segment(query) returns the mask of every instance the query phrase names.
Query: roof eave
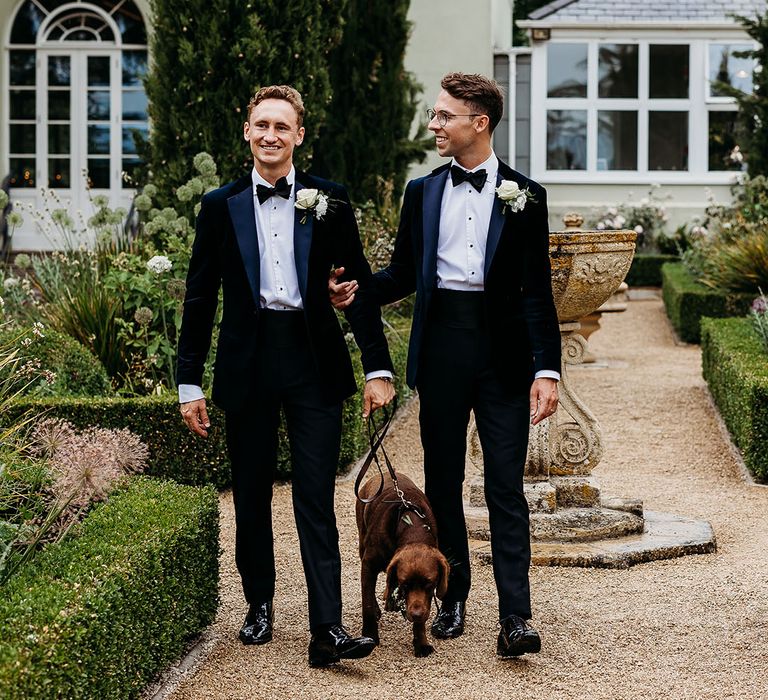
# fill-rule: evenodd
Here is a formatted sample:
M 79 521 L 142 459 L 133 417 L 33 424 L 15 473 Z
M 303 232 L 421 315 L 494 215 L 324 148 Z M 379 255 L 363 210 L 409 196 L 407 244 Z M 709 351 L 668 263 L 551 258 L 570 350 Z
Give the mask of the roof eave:
M 659 21 L 628 21 L 624 22 L 612 20 L 610 26 L 606 26 L 605 19 L 590 21 L 583 20 L 579 21 L 558 21 L 554 18 L 546 18 L 538 20 L 519 20 L 516 25 L 524 29 L 542 28 L 557 29 L 599 29 L 603 31 L 613 31 L 617 29 L 648 29 L 652 30 L 659 29 L 671 30 L 712 29 L 726 29 L 731 30 L 741 27 L 737 22 L 725 22 L 721 20 L 708 21 L 704 20 L 671 21 L 667 20 Z

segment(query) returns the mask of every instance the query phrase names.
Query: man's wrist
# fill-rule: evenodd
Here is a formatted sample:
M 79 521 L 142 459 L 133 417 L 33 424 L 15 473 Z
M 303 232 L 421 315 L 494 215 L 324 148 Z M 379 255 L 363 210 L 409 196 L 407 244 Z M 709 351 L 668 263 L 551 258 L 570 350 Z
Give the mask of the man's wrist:
M 366 383 L 374 379 L 383 379 L 387 380 L 391 382 L 393 378 L 392 372 L 387 370 L 377 370 L 365 374 L 365 379 Z

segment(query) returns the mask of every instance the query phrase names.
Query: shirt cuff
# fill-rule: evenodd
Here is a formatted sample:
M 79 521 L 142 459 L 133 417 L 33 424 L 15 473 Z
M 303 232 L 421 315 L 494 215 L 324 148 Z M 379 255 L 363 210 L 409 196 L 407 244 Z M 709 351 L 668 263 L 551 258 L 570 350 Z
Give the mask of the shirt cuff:
M 392 372 L 385 370 L 378 370 L 365 374 L 365 382 L 378 378 L 386 378 L 392 380 L 393 376 Z
M 559 372 L 551 370 L 540 370 L 535 373 L 535 379 L 544 378 L 549 378 L 558 381 L 562 378 Z
M 204 394 L 201 387 L 195 385 L 183 384 L 178 385 L 179 403 L 185 403 L 205 398 Z

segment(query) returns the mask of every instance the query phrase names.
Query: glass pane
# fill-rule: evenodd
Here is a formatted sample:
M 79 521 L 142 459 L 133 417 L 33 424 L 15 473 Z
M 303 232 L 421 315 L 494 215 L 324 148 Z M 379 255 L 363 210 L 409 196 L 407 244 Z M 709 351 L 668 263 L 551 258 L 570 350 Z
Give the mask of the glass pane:
M 147 44 L 147 39 L 146 32 L 141 14 L 134 1 L 130 0 L 120 6 L 119 10 L 113 15 L 122 35 L 123 44 Z M 114 2 L 108 4 L 114 7 Z
M 36 95 L 34 91 L 30 90 L 10 90 L 10 115 L 11 119 L 34 119 L 36 114 Z
M 69 120 L 70 116 L 70 90 L 53 90 L 48 92 L 48 120 Z
M 586 170 L 587 110 L 552 110 L 547 112 L 547 170 Z
M 548 80 L 548 97 L 587 97 L 587 43 L 572 44 L 552 43 L 547 46 Z
M 122 180 L 122 187 L 125 189 L 132 189 L 134 186 L 133 181 L 135 181 L 137 171 L 143 162 L 137 159 L 128 159 L 124 158 L 122 162 L 122 172 L 130 179 L 126 181 L 125 176 Z
M 110 188 L 109 176 L 110 162 L 108 158 L 97 159 L 93 158 L 88 158 L 88 179 L 91 187 L 101 189 Z
M 70 125 L 65 125 L 57 124 L 48 126 L 48 149 L 51 154 L 70 154 Z
M 54 26 L 48 33 L 46 38 L 50 41 L 55 41 L 61 39 L 63 33 L 63 29 L 59 26 Z
M 751 50 L 752 46 L 741 44 L 711 44 L 709 48 L 709 68 L 710 92 L 711 96 L 726 96 L 726 92 L 716 86 L 716 82 L 721 82 L 747 93 L 751 93 L 753 88 L 752 83 L 752 72 L 754 65 L 753 59 L 734 57 L 734 53 Z
M 88 125 L 88 154 L 110 154 L 110 125 Z
M 132 121 L 145 121 L 147 117 L 148 100 L 146 94 L 143 90 L 124 90 L 122 98 L 122 116 L 123 120 Z
M 649 45 L 649 98 L 689 98 L 689 45 Z
M 87 101 L 87 118 L 90 120 L 108 120 L 110 115 L 110 95 L 109 91 L 101 91 L 89 90 Z
M 147 71 L 147 51 L 122 51 L 122 82 L 124 86 L 138 86 L 142 85 L 142 79 Z
M 36 154 L 36 124 L 10 124 L 10 152 L 17 154 Z
M 97 41 L 98 37 L 93 31 L 84 29 L 78 29 L 67 34 L 65 38 L 66 41 Z
M 38 3 L 44 7 L 49 12 L 51 12 L 65 4 L 69 3 L 72 0 L 38 0 Z
M 32 86 L 36 84 L 35 75 L 36 71 L 35 60 L 36 51 L 32 50 L 12 50 L 10 53 L 10 85 L 27 85 Z
M 71 73 L 70 56 L 51 56 L 48 60 L 48 84 L 51 86 L 70 86 Z
M 69 188 L 71 183 L 70 176 L 70 160 L 67 158 L 51 158 L 48 162 L 48 186 L 52 188 Z
M 35 158 L 10 158 L 10 179 L 9 183 L 11 187 L 35 187 Z
M 597 170 L 637 170 L 637 111 L 598 111 L 598 147 Z
M 737 111 L 710 111 L 709 116 L 709 171 L 742 170 L 746 167 L 743 155 L 738 147 L 736 136 L 736 127 Z
M 649 116 L 649 150 L 648 154 L 649 170 L 659 170 L 682 171 L 688 169 L 688 112 L 674 112 L 650 111 Z
M 106 56 L 88 56 L 88 87 L 99 86 L 110 86 L 110 59 Z
M 599 63 L 598 61 L 599 81 L 598 96 L 605 98 L 636 98 L 638 94 L 638 46 L 631 44 L 601 44 L 598 48 Z
M 16 17 L 11 34 L 11 43 L 16 44 L 36 44 L 37 32 L 44 18 L 44 14 L 31 0 L 27 0 L 20 9 Z
M 133 154 L 137 153 L 137 150 L 134 138 L 134 133 L 136 133 L 146 141 L 147 135 L 147 127 L 144 125 L 133 125 L 131 126 L 124 126 L 122 132 L 122 148 L 124 154 Z

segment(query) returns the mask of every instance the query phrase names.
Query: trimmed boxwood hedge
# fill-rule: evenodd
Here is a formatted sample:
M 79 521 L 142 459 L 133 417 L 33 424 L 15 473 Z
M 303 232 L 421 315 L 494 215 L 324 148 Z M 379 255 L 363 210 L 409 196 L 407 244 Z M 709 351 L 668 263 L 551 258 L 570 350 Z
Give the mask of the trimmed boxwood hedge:
M 719 318 L 745 315 L 748 311 L 755 295 L 741 294 L 726 294 L 712 289 L 696 281 L 682 263 L 667 263 L 662 266 L 663 289 L 662 294 L 666 309 L 671 322 L 682 341 L 693 343 L 700 343 L 700 322 L 704 316 Z
M 704 318 L 702 322 L 702 355 L 703 373 L 719 411 L 735 442 L 741 451 L 746 466 L 756 479 L 768 483 L 768 384 L 768 356 L 749 318 L 716 319 Z
M 116 398 L 93 398 L 85 399 L 63 398 L 25 399 L 15 402 L 12 408 L 0 416 L 0 425 L 8 425 L 30 409 L 35 415 L 44 411 L 48 416 L 65 419 L 79 429 L 94 425 L 106 428 L 129 428 L 149 447 L 148 474 L 191 485 L 212 484 L 219 489 L 228 488 L 231 479 L 224 432 L 224 414 L 208 401 L 208 408 L 212 427 L 206 440 L 192 435 L 180 418 L 177 399 L 173 396 L 134 399 Z M 367 438 L 361 414 L 361 391 L 346 401 L 343 408 L 342 442 L 339 466 L 340 473 L 362 454 L 367 444 Z M 395 381 L 401 406 L 410 393 L 405 381 L 408 332 L 399 332 L 399 340 L 390 332 L 390 350 L 395 368 Z M 289 479 L 291 474 L 289 450 L 285 428 L 281 425 L 278 459 L 278 478 Z M 353 362 L 357 378 L 364 374 L 357 354 L 353 353 Z
M 624 281 L 629 285 L 634 287 L 643 286 L 660 287 L 662 284 L 662 275 L 661 268 L 665 263 L 679 261 L 678 256 L 669 254 L 635 253 L 631 266 Z
M 189 641 L 213 620 L 217 606 L 218 566 L 218 497 L 213 487 L 195 488 L 136 476 L 105 503 L 96 506 L 68 540 L 48 546 L 5 585 L 0 596 L 0 697 L 9 700 L 28 700 L 58 698 L 135 698 L 167 664 L 180 655 Z

